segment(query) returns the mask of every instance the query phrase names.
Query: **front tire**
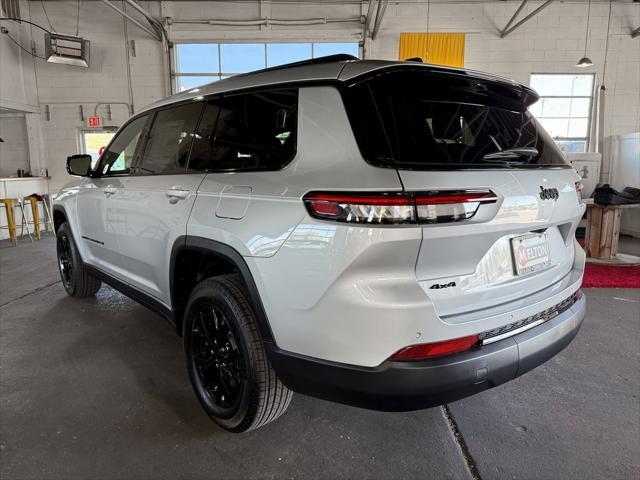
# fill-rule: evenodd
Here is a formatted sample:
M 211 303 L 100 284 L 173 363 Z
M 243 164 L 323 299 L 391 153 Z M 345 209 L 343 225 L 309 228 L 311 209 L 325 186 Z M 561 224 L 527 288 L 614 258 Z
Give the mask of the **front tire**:
M 65 222 L 59 226 L 57 233 L 57 254 L 58 266 L 62 282 L 66 291 L 70 296 L 79 298 L 92 296 L 101 288 L 101 280 L 89 274 L 81 258 L 72 235 L 69 223 Z
M 188 373 L 198 400 L 211 419 L 227 430 L 233 432 L 243 432 L 259 428 L 276 419 L 285 412 L 293 395 L 277 377 L 267 358 L 255 317 L 248 300 L 246 289 L 238 275 L 225 275 L 204 280 L 195 287 L 188 300 L 183 325 L 183 337 Z

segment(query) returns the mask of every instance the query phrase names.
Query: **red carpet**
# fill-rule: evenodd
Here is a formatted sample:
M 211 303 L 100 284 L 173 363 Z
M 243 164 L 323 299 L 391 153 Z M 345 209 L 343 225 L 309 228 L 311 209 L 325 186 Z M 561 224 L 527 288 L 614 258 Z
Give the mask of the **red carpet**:
M 582 286 L 584 288 L 640 288 L 640 265 L 630 266 L 616 266 L 592 264 L 587 263 L 585 269 Z

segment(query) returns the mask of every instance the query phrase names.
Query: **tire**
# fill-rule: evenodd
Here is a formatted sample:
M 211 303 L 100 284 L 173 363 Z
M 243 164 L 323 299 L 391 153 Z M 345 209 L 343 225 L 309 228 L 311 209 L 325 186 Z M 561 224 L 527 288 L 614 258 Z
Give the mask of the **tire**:
M 92 296 L 101 288 L 102 281 L 88 273 L 76 246 L 69 224 L 65 222 L 59 226 L 57 233 L 57 253 L 58 267 L 63 285 L 66 291 L 70 296 L 78 298 Z
M 278 378 L 267 357 L 254 313 L 248 300 L 246 288 L 238 275 L 224 275 L 203 280 L 193 290 L 187 303 L 183 324 L 184 347 L 188 373 L 198 400 L 211 419 L 226 430 L 237 433 L 257 429 L 278 418 L 286 411 L 293 394 Z

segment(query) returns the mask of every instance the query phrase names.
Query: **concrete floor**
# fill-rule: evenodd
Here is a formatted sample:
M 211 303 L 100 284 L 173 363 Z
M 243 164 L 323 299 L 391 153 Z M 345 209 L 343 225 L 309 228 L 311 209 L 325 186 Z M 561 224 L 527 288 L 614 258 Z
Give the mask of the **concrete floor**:
M 105 285 L 94 299 L 76 300 L 66 296 L 57 276 L 53 237 L 34 243 L 0 248 L 0 479 L 26 478 L 151 478 L 464 478 L 635 479 L 640 478 L 640 372 L 638 361 L 640 338 L 640 290 L 588 290 L 589 314 L 576 340 L 553 360 L 515 381 L 442 408 L 399 414 L 372 412 L 296 395 L 286 415 L 266 428 L 244 435 L 227 434 L 209 421 L 194 397 L 185 371 L 181 342 L 164 320 Z

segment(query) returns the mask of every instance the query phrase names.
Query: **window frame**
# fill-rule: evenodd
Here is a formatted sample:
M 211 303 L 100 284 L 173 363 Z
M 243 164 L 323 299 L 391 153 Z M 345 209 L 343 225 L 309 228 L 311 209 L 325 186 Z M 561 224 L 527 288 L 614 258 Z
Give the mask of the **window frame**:
M 564 72 L 531 72 L 529 78 L 529 86 L 531 86 L 533 75 L 556 76 L 592 76 L 591 96 L 573 95 L 539 95 L 539 99 L 536 103 L 541 102 L 544 98 L 559 99 L 581 99 L 588 98 L 589 102 L 587 122 L 586 137 L 551 137 L 556 143 L 560 142 L 575 141 L 585 141 L 585 153 L 591 152 L 593 136 L 593 119 L 595 106 L 596 84 L 596 73 Z M 542 120 L 534 115 L 537 121 L 544 127 Z M 572 117 L 556 117 L 559 118 L 567 118 L 570 120 L 573 118 L 584 118 L 582 117 Z M 544 118 L 555 118 L 553 117 L 541 117 Z
M 187 40 L 174 42 L 172 47 L 173 51 L 170 57 L 172 65 L 171 72 L 171 83 L 172 94 L 181 92 L 178 89 L 180 77 L 209 77 L 218 78 L 213 82 L 237 75 L 241 75 L 248 72 L 223 72 L 222 65 L 221 45 L 233 45 L 258 44 L 263 46 L 264 52 L 264 68 L 268 68 L 267 46 L 271 44 L 298 44 L 302 43 L 311 45 L 311 59 L 315 58 L 314 44 L 324 44 L 347 43 L 357 45 L 358 49 L 358 57 L 362 59 L 362 46 L 351 38 L 348 39 L 325 41 L 314 41 L 290 39 L 279 41 L 228 41 L 227 39 L 215 40 Z M 208 44 L 217 46 L 218 68 L 218 72 L 181 72 L 178 70 L 179 66 L 179 45 L 190 45 L 192 44 Z M 188 87 L 185 91 L 199 87 Z
M 105 146 L 105 152 L 115 137 L 119 130 L 119 128 L 115 126 L 104 126 L 97 128 L 92 128 L 82 127 L 77 129 L 77 137 L 78 151 L 83 154 L 89 154 L 86 148 L 85 139 L 85 133 L 113 133 L 113 137 Z M 99 166 L 102 156 L 100 155 L 96 162 L 95 167 Z

